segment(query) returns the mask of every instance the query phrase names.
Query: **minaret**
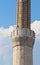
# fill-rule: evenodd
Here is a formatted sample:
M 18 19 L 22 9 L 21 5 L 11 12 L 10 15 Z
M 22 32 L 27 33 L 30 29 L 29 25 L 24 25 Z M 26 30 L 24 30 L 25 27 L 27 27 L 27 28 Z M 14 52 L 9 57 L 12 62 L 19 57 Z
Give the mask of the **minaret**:
M 13 55 L 13 65 L 33 65 L 33 47 L 35 38 L 35 34 L 34 31 L 31 30 L 30 23 L 30 16 L 31 18 L 30 13 L 30 0 L 17 0 L 17 10 L 16 15 L 17 13 L 16 18 L 16 29 L 13 30 L 12 35 L 12 41 Z

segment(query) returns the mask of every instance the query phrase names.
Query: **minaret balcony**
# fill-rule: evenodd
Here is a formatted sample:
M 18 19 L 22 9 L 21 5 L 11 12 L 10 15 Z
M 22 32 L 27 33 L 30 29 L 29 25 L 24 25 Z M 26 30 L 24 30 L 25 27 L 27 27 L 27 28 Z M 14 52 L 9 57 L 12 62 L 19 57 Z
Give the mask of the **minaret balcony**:
M 27 28 L 21 28 L 23 29 L 16 28 L 18 29 L 13 30 L 12 35 L 12 40 L 13 44 L 12 45 L 13 47 L 18 46 L 23 46 L 24 45 L 25 46 L 26 45 L 30 47 L 33 47 L 35 39 L 35 35 L 34 31 L 31 30 Z
M 31 30 L 27 28 L 21 28 L 23 29 L 16 28 L 18 29 L 14 29 L 12 33 L 12 38 L 16 37 L 17 36 L 23 37 L 26 36 L 35 38 L 35 34 L 34 31 Z

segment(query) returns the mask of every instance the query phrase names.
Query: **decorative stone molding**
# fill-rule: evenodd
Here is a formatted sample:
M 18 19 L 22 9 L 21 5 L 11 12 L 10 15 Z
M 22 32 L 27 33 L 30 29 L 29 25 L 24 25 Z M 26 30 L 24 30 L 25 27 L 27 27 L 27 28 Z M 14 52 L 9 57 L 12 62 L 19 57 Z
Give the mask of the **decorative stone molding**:
M 12 34 L 12 38 L 20 36 L 21 37 L 27 36 L 30 37 L 35 38 L 35 34 L 34 31 L 31 30 L 27 28 L 21 28 L 23 29 L 16 28 L 18 29 L 13 30 Z

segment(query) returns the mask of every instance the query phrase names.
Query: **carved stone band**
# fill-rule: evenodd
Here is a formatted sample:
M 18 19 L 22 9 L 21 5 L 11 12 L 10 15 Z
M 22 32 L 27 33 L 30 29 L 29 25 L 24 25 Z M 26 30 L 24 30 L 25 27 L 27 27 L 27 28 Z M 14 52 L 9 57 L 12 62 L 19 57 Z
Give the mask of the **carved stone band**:
M 12 34 L 12 38 L 19 36 L 22 37 L 26 36 L 35 38 L 35 34 L 34 31 L 30 30 L 31 29 L 24 28 L 20 29 L 18 28 L 14 30 L 13 30 Z

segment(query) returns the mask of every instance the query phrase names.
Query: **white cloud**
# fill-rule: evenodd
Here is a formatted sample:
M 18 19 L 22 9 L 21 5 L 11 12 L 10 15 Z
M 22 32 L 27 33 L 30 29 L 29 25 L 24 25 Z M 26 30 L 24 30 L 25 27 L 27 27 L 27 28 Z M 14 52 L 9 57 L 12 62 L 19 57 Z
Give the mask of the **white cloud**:
M 10 27 L 6 29 L 2 27 L 0 27 L 0 34 L 3 36 L 10 36 L 13 29 L 15 29 L 15 26 L 10 26 Z
M 0 27 L 0 46 L 7 45 L 7 46 L 11 44 L 8 43 L 11 43 L 11 33 L 13 30 L 14 28 L 15 30 L 15 26 L 9 26 L 11 27 L 4 29 L 6 28 Z M 10 40 L 10 41 L 9 42 L 9 40 Z
M 38 20 L 34 21 L 31 25 L 31 29 L 35 31 L 36 34 L 39 34 L 40 32 L 40 21 L 36 21 Z
M 31 25 L 31 29 L 35 31 L 35 35 L 36 35 L 34 46 L 33 51 L 34 53 L 33 54 L 34 58 L 33 56 L 34 60 L 34 65 L 38 65 L 39 64 L 40 65 L 40 21 L 36 21 L 38 20 L 34 21 Z
M 11 44 L 12 46 L 11 39 L 11 33 L 13 30 L 14 28 L 15 30 L 15 26 L 10 26 L 10 27 L 5 29 L 4 27 L 0 27 L 0 64 L 3 65 L 11 65 L 12 63 L 12 49 Z

